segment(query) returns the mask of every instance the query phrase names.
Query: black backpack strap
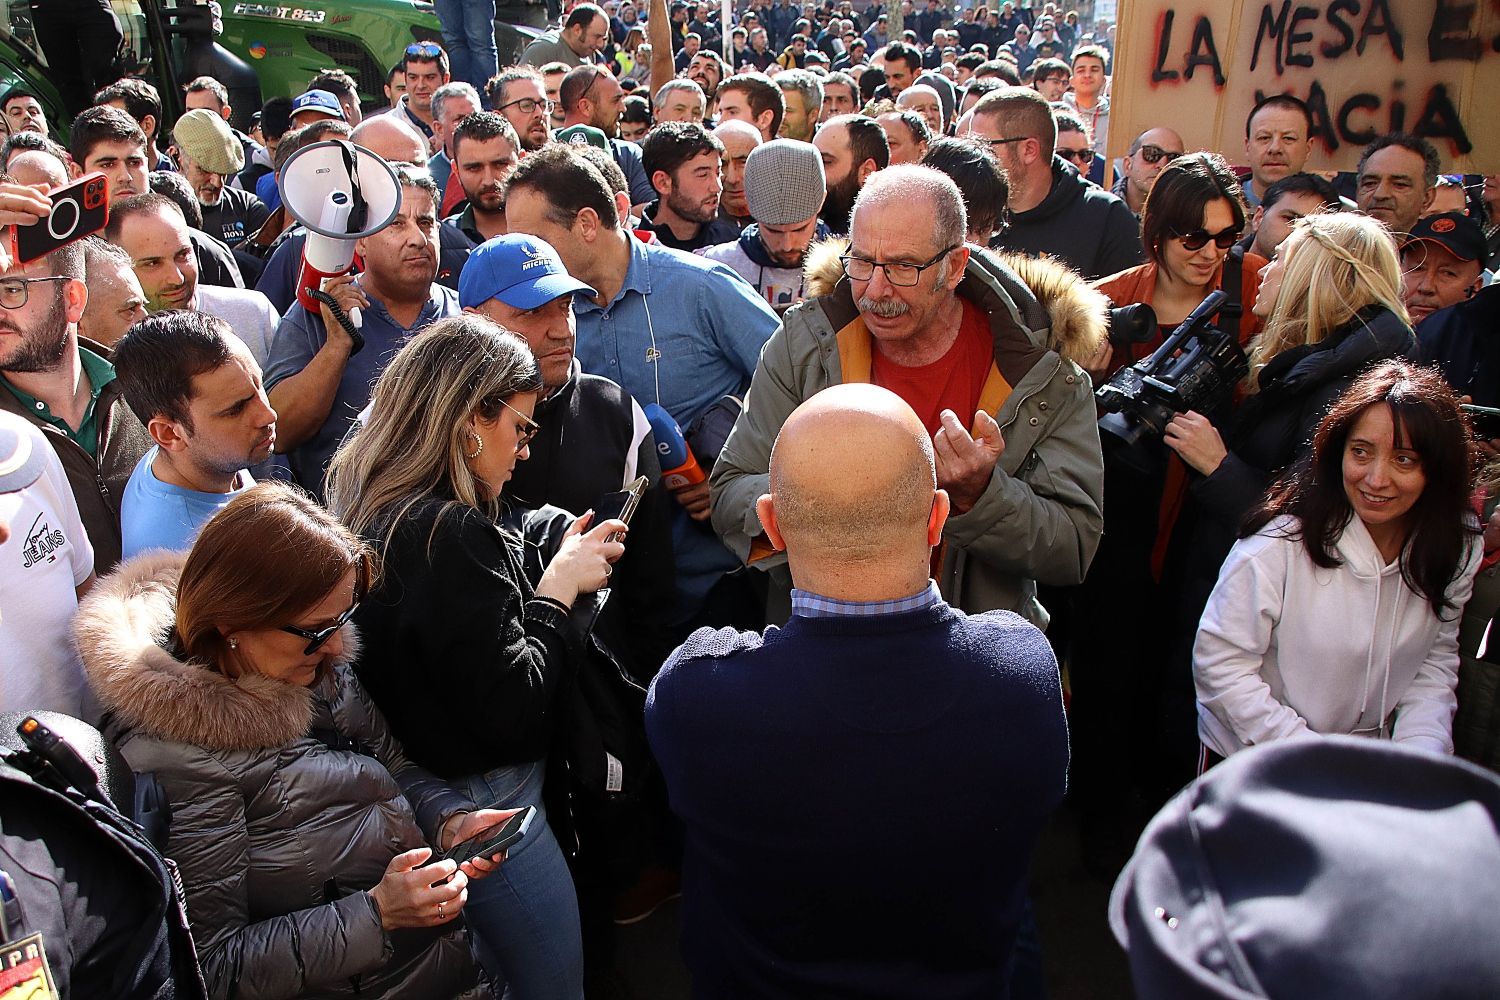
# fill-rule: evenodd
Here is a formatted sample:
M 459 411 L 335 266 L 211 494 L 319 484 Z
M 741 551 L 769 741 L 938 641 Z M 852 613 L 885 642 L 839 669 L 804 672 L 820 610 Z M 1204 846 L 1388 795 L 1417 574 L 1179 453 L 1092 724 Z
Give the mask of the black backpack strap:
M 1221 286 L 1227 297 L 1226 303 L 1220 308 L 1218 316 L 1220 328 L 1234 337 L 1237 342 L 1241 339 L 1241 327 L 1243 312 L 1243 259 L 1245 251 L 1242 246 L 1236 245 L 1230 249 L 1223 266 Z

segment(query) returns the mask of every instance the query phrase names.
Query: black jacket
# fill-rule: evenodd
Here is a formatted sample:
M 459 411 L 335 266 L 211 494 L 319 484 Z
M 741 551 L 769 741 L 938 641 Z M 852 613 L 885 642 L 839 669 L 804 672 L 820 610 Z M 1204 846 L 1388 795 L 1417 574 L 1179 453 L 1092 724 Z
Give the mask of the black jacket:
M 671 534 L 671 501 L 660 484 L 660 467 L 654 439 L 636 402 L 621 387 L 606 378 L 582 373 L 575 358 L 568 381 L 537 404 L 535 414 L 541 430 L 529 445 L 529 458 L 517 464 L 504 496 L 526 509 L 551 505 L 579 516 L 638 475 L 645 475 L 651 483 L 631 523 L 625 550 L 612 578 L 612 594 L 596 628 L 632 671 L 643 683 L 649 681 L 674 646 L 669 620 L 674 603 L 674 567 Z
M 383 574 L 379 585 L 362 603 L 355 616 L 364 640 L 364 652 L 354 669 L 411 759 L 446 780 L 546 758 L 553 730 L 555 693 L 575 666 L 568 615 L 554 603 L 536 599 L 523 569 L 520 540 L 505 533 L 477 509 L 445 506 L 442 497 L 431 497 L 409 511 L 382 552 Z M 385 528 L 381 525 L 372 541 L 379 547 Z
M 736 225 L 717 218 L 700 225 L 695 236 L 688 240 L 679 240 L 667 225 L 654 221 L 660 205 L 660 200 L 651 203 L 643 212 L 639 229 L 655 233 L 659 241 L 666 247 L 688 252 L 736 240 L 741 233 Z
M 992 244 L 993 248 L 1032 256 L 1051 255 L 1091 280 L 1113 274 L 1144 262 L 1137 220 L 1124 201 L 1080 177 L 1075 168 L 1059 157 L 1053 156 L 1051 190 L 1041 203 L 1033 209 L 1012 214 L 1008 228 Z
M 0 927 L 0 942 L 11 944 L 38 933 L 60 997 L 108 997 L 126 1000 L 197 1000 L 206 996 L 181 898 L 175 889 L 171 869 L 135 826 L 99 802 L 41 784 L 22 771 L 0 761 L 0 865 L 16 896 L 4 909 L 17 923 Z M 7 960 L 0 970 L 15 967 Z
M 1470 395 L 1476 405 L 1500 407 L 1500 286 L 1492 286 L 1480 290 L 1473 298 L 1433 313 L 1420 324 L 1417 332 L 1423 364 L 1436 364 L 1455 393 Z

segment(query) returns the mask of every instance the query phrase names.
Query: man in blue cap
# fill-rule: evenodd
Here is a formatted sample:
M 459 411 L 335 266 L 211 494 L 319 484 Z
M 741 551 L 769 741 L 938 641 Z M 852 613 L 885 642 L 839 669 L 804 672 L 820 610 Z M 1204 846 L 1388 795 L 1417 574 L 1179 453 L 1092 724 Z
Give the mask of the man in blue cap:
M 342 106 L 335 95 L 328 91 L 315 89 L 306 92 L 293 99 L 291 114 L 292 129 L 301 128 L 316 121 L 330 119 L 342 121 L 346 120 Z
M 490 239 L 472 252 L 459 281 L 459 303 L 465 311 L 480 314 L 525 338 L 537 360 L 544 386 L 533 417 L 542 428 L 529 445 L 530 458 L 518 464 L 506 489 L 507 499 L 529 508 L 549 504 L 580 514 L 596 507 L 599 501 L 644 474 L 651 485 L 631 525 L 630 542 L 613 584 L 632 620 L 623 649 L 646 678 L 660 665 L 672 644 L 663 623 L 672 605 L 673 574 L 668 502 L 659 485 L 660 471 L 654 440 L 641 408 L 628 392 L 606 377 L 583 373 L 574 355 L 576 324 L 572 307 L 575 292 L 593 296 L 595 290 L 570 275 L 555 248 L 537 237 L 513 234 Z

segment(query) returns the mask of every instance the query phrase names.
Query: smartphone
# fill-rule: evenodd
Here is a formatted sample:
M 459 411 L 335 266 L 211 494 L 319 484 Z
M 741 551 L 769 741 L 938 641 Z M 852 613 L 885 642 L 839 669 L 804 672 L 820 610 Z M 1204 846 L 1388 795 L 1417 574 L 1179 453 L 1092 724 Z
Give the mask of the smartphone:
M 647 477 L 641 475 L 631 482 L 624 490 L 604 496 L 594 505 L 595 516 L 594 523 L 597 524 L 607 520 L 617 519 L 629 524 L 648 485 Z M 617 531 L 609 536 L 608 541 L 617 541 L 620 535 Z
M 70 184 L 49 193 L 53 212 L 33 225 L 11 227 L 11 252 L 14 260 L 22 264 L 36 260 L 67 244 L 103 230 L 108 222 L 109 187 L 107 178 L 100 171 L 85 175 Z
M 1500 409 L 1472 404 L 1460 404 L 1460 408 L 1469 415 L 1475 437 L 1484 440 L 1490 440 L 1500 438 Z
M 500 853 L 521 840 L 527 833 L 535 815 L 536 808 L 530 806 L 440 854 L 435 853 L 428 865 L 444 860 L 459 862 L 467 861 L 477 857 L 489 858 Z

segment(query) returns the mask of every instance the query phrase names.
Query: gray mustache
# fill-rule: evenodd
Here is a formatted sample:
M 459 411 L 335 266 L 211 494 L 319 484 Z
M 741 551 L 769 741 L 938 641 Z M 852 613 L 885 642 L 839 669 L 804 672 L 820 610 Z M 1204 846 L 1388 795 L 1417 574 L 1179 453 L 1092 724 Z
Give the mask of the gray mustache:
M 883 318 L 893 318 L 905 315 L 909 310 L 909 305 L 899 300 L 878 300 L 867 297 L 860 297 L 856 302 L 857 309 L 861 312 L 867 312 Z

